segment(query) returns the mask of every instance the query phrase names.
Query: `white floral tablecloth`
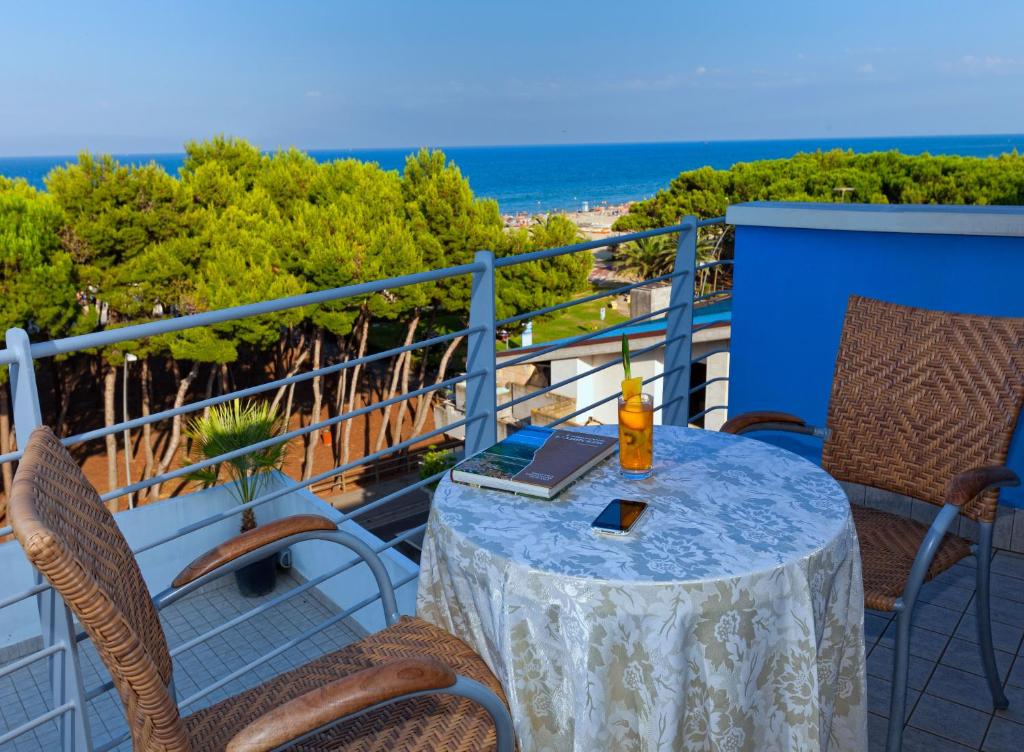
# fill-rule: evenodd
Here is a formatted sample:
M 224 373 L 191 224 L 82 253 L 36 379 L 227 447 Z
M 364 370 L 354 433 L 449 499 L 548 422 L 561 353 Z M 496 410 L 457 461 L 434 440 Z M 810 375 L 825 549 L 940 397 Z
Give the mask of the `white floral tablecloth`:
M 865 750 L 867 745 L 863 603 L 859 548 L 847 500 L 840 486 L 820 468 L 794 454 L 753 439 L 693 429 L 657 427 L 654 477 L 639 482 L 622 479 L 615 454 L 551 502 L 443 481 L 436 490 L 421 561 L 417 612 L 424 618 L 460 636 L 481 653 L 507 691 L 521 751 L 668 750 Z M 595 535 L 589 525 L 609 500 L 618 497 L 646 500 L 651 508 L 627 539 Z M 588 429 L 615 435 L 614 425 Z

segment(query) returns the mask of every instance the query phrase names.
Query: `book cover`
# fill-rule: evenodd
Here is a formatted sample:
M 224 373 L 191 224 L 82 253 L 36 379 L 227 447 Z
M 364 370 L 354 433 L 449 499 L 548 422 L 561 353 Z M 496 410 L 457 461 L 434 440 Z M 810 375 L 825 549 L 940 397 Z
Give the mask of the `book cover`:
M 453 468 L 452 477 L 455 481 L 550 498 L 612 452 L 616 445 L 616 438 L 591 433 L 527 426 L 486 450 L 462 461 Z

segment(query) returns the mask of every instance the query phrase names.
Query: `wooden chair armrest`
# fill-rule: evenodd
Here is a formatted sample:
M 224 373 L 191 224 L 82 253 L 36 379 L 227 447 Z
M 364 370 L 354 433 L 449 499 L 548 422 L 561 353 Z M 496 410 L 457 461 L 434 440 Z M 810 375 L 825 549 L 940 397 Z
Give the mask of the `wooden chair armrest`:
M 281 539 L 301 533 L 315 531 L 337 531 L 336 523 L 320 515 L 310 514 L 301 514 L 286 517 L 258 526 L 216 546 L 195 559 L 179 572 L 172 582 L 172 588 L 179 588 L 242 556 Z
M 750 411 L 731 418 L 721 426 L 720 432 L 735 434 L 741 434 L 749 431 L 760 430 L 790 430 L 807 429 L 807 424 L 802 418 L 784 412 L 772 411 Z
M 448 667 L 438 661 L 428 658 L 404 658 L 363 670 L 310 691 L 270 711 L 249 724 L 234 736 L 227 745 L 226 752 L 263 752 L 304 736 L 347 716 L 367 709 L 380 703 L 414 693 L 451 687 L 456 683 L 456 674 Z
M 947 484 L 945 494 L 947 503 L 960 506 L 970 501 L 983 492 L 990 489 L 999 487 L 1020 486 L 1020 480 L 1016 473 L 1007 467 L 1000 465 L 993 465 L 974 468 L 957 474 Z

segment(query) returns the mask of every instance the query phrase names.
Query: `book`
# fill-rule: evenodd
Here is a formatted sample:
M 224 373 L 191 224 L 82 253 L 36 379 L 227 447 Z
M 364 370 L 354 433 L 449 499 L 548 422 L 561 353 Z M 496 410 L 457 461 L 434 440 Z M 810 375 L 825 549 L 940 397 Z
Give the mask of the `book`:
M 618 442 L 616 438 L 593 433 L 527 426 L 487 449 L 460 462 L 452 470 L 451 476 L 454 481 L 550 499 L 614 451 Z

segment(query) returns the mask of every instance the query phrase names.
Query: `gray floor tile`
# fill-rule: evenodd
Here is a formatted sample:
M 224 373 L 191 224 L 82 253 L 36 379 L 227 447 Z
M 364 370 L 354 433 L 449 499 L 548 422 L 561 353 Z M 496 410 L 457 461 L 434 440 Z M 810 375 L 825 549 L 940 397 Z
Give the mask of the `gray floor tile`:
M 959 743 L 976 748 L 980 746 L 984 738 L 990 719 L 989 714 L 930 695 L 924 694 L 918 702 L 910 720 L 910 725 L 916 728 Z
M 1024 602 L 1024 580 L 996 573 L 992 573 L 990 587 L 992 596 L 1003 598 L 1017 602 Z
M 992 561 L 992 571 L 998 573 L 1018 578 L 1024 580 L 1024 555 L 1012 553 L 1005 551 L 998 551 Z
M 918 626 L 912 626 L 911 631 L 909 649 L 911 655 L 920 657 L 930 661 L 937 661 L 951 638 L 947 635 L 927 629 L 927 624 L 920 626 L 922 622 L 917 622 Z M 897 630 L 897 624 L 894 619 L 878 642 L 878 645 L 887 647 L 891 650 L 895 650 L 895 638 Z
M 973 642 L 958 638 L 951 638 L 941 658 L 940 663 L 946 665 L 984 677 L 979 646 Z M 1014 658 L 1013 654 L 1000 650 L 995 650 L 996 662 L 1000 676 L 1005 680 L 1007 676 Z
M 1024 724 L 1024 687 L 1020 687 L 1012 685 L 1005 685 L 1004 691 L 1009 702 L 1009 707 L 1003 710 L 999 710 L 995 711 L 995 716 L 1004 720 L 1012 721 L 1019 724 Z M 1022 738 L 1022 744 L 1021 749 L 1024 749 L 1024 738 Z
M 889 714 L 891 698 L 891 682 L 876 676 L 868 676 L 867 680 L 868 698 L 868 712 L 887 718 Z M 907 693 L 905 719 L 908 719 L 920 695 L 919 690 L 909 689 Z
M 972 752 L 971 748 L 950 740 L 907 725 L 904 729 L 903 735 L 902 752 Z M 885 752 L 886 746 L 886 735 L 888 728 L 888 719 L 869 713 L 868 722 L 869 752 Z
M 993 710 L 990 691 L 987 681 L 984 677 L 939 664 L 925 688 L 926 693 L 989 713 Z
M 891 680 L 892 671 L 893 651 L 879 644 L 872 652 L 867 661 L 867 673 L 871 676 Z M 921 658 L 911 655 L 909 662 L 908 677 L 908 686 L 912 689 L 923 690 L 936 664 Z
M 919 596 L 919 601 L 933 604 L 958 611 L 962 611 L 968 604 L 974 596 L 974 587 L 967 588 L 959 586 L 941 577 L 925 584 Z
M 180 699 L 188 697 L 337 612 L 327 599 L 304 593 L 217 636 L 175 658 L 175 680 Z M 161 614 L 166 636 L 172 648 L 211 628 L 249 610 L 300 583 L 290 575 L 282 575 L 274 593 L 262 599 L 248 599 L 240 597 L 230 577 L 212 584 L 171 606 Z M 192 711 L 225 697 L 353 641 L 355 630 L 342 621 L 329 628 L 315 640 L 307 641 L 216 691 L 188 709 Z M 0 721 L 5 729 L 10 729 L 46 711 L 50 706 L 45 660 L 0 679 Z M 124 715 L 116 692 L 110 691 L 89 702 L 89 716 L 95 746 L 118 737 L 125 732 Z M 0 747 L 0 752 L 35 752 L 59 747 L 57 725 L 53 722 Z M 87 689 L 98 686 L 110 678 L 90 643 L 84 643 L 80 652 Z
M 964 611 L 946 608 L 929 603 L 917 603 L 914 608 L 913 621 L 914 626 L 923 627 L 947 635 L 953 635 Z
M 1024 624 L 1014 625 L 992 621 L 993 643 L 995 648 L 1009 652 L 1016 653 L 1021 645 L 1021 640 L 1024 635 Z M 963 617 L 955 633 L 956 637 L 972 642 L 977 643 L 976 624 L 974 613 L 968 612 Z
M 995 717 L 990 726 L 981 749 L 985 752 L 1020 752 L 1024 747 L 1024 726 Z

